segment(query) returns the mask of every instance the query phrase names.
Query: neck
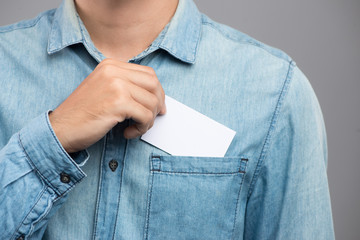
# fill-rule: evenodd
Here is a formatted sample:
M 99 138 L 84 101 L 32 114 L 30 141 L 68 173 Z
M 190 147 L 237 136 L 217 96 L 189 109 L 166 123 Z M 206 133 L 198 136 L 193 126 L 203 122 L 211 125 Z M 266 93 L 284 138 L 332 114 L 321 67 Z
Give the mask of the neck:
M 147 48 L 156 38 L 170 20 L 174 14 L 179 0 L 75 0 L 75 4 L 79 15 L 88 31 L 93 42 L 97 49 L 103 53 L 107 58 L 114 58 L 122 61 L 126 61 L 137 55 Z

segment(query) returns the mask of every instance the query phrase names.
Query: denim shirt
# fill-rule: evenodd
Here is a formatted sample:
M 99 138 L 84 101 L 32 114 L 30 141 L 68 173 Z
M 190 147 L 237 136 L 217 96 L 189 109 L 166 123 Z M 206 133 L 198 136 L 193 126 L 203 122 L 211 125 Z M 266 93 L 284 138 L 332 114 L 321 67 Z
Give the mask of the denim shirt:
M 49 122 L 48 113 L 64 101 L 105 57 L 94 45 L 71 0 L 65 0 L 59 8 L 42 13 L 37 18 L 0 28 L 0 239 L 263 239 L 333 239 L 334 235 L 326 169 L 327 163 L 326 133 L 320 107 L 309 82 L 290 57 L 281 51 L 268 46 L 240 32 L 215 22 L 199 12 L 192 0 L 180 0 L 174 17 L 149 47 L 128 62 L 149 66 L 154 69 L 167 95 L 237 132 L 225 157 L 172 156 L 139 139 L 125 140 L 123 131 L 130 121 L 119 123 L 98 142 L 87 149 L 70 155 L 64 151 Z

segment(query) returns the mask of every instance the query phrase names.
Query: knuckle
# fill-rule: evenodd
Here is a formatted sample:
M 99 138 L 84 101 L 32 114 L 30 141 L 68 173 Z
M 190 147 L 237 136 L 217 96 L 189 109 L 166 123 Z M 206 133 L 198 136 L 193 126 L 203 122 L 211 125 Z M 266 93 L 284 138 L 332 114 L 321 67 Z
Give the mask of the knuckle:
M 161 104 L 162 106 L 165 105 L 165 94 L 166 93 L 162 92 L 161 100 Z
M 156 79 L 158 78 L 150 78 L 149 82 L 149 86 L 151 91 L 156 91 L 160 88 L 160 84 L 158 80 Z
M 152 76 L 157 78 L 157 76 L 154 69 L 152 68 L 150 68 L 149 74 Z
M 132 94 L 127 91 L 126 86 L 122 85 L 118 85 L 120 86 L 118 87 L 116 97 L 122 104 L 127 103 L 132 99 L 131 95 Z
M 149 98 L 149 102 L 152 109 L 154 109 L 158 107 L 160 103 L 159 99 L 154 95 L 151 95 L 151 98 Z
M 99 63 L 101 64 L 105 64 L 111 61 L 111 59 L 110 58 L 106 58 L 104 59 Z
M 130 94 L 126 85 L 126 84 L 120 81 L 114 81 L 110 86 L 114 92 L 114 98 L 115 104 L 120 106 L 122 104 L 129 102 L 131 98 L 131 94 Z
M 152 128 L 154 124 L 154 121 L 153 121 L 149 124 L 149 128 L 148 129 Z
M 151 67 L 147 66 L 144 66 L 145 71 L 149 74 L 153 76 L 156 76 L 155 70 Z
M 98 64 L 98 67 L 102 67 L 108 65 L 112 62 L 112 60 L 108 58 L 107 58 L 103 60 Z
M 103 60 L 99 63 L 107 64 L 112 63 L 114 63 L 115 60 L 111 58 L 107 58 Z
M 148 122 L 148 124 L 152 122 L 150 121 L 153 121 L 154 117 L 154 113 L 152 111 L 148 110 L 149 111 L 146 111 L 144 118 L 147 124 Z
M 102 76 L 107 79 L 111 79 L 114 75 L 114 69 L 112 65 L 105 64 L 107 65 L 102 65 L 100 69 L 102 73 Z
M 165 106 L 165 94 L 163 93 L 162 92 L 160 104 L 163 106 L 164 104 Z

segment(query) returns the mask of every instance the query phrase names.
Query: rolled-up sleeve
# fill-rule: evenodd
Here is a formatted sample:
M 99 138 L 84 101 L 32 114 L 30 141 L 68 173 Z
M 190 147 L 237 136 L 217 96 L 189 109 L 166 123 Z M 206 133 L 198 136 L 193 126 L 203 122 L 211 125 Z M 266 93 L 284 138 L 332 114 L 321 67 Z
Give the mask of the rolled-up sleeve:
M 87 175 L 79 168 L 89 159 L 89 153 L 85 150 L 71 156 L 64 150 L 57 138 L 50 124 L 48 116 L 48 111 L 34 119 L 18 132 L 12 136 L 5 147 L 0 150 L 0 212 L 1 218 L 6 221 L 0 221 L 1 239 L 15 239 L 20 236 L 29 237 L 39 231 L 42 231 L 48 220 L 66 199 L 67 193 L 79 182 Z

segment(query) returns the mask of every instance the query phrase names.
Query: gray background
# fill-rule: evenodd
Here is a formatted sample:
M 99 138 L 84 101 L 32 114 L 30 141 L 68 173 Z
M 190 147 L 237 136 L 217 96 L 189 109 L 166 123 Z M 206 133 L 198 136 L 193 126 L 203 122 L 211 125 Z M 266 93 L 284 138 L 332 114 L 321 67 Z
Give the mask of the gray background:
M 288 0 L 264 0 L 250 1 L 228 0 L 219 1 L 213 0 L 195 0 L 199 8 L 213 19 L 231 26 L 248 34 L 268 44 L 281 49 L 289 54 L 308 77 L 317 95 L 323 110 L 328 137 L 329 157 L 328 173 L 335 227 L 335 232 L 337 239 L 360 240 L 360 172 L 360 110 L 359 106 L 360 100 L 360 0 L 304 0 L 300 1 Z M 58 6 L 62 0 L 38 0 L 34 1 L 22 0 L 0 0 L 0 25 L 4 25 L 35 16 L 41 11 Z

